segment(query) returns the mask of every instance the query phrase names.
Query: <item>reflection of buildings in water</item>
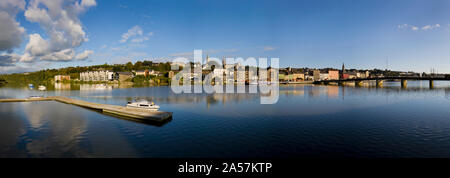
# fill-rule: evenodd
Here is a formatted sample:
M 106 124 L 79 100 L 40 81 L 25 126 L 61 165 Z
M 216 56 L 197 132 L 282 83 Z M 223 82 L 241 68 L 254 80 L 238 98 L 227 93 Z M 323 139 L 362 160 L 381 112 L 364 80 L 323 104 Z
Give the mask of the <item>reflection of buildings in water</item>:
M 280 90 L 280 94 L 283 94 L 287 96 L 292 95 L 298 95 L 303 96 L 305 92 L 303 89 L 299 90 L 299 89 L 295 89 L 291 90 Z
M 148 97 L 127 97 L 126 99 L 127 101 L 142 100 L 154 101 L 156 103 L 160 103 L 181 104 L 185 104 L 190 105 L 194 103 L 199 103 L 204 102 L 208 105 L 206 106 L 215 105 L 221 102 L 224 106 L 227 103 L 233 102 L 238 103 L 242 101 L 249 100 L 259 99 L 259 94 L 253 93 L 221 93 L 207 94 L 203 93 L 193 94 L 195 93 L 187 94 L 176 94 L 172 93 L 167 96 L 166 95 L 162 96 Z
M 209 109 L 211 105 L 215 105 L 220 102 L 218 101 L 220 100 L 215 99 L 214 96 L 208 95 L 206 98 L 206 104 L 208 109 Z
M 339 92 L 339 86 L 335 86 L 329 85 L 327 87 L 327 94 L 328 98 L 338 98 Z
M 55 83 L 55 90 L 70 90 L 71 88 L 71 87 L 70 83 L 64 83 L 58 82 L 60 83 Z
M 316 86 L 309 86 L 308 89 L 308 96 L 312 98 L 318 97 L 320 96 L 320 92 L 321 88 Z
M 113 88 L 113 86 L 104 84 L 80 84 L 80 91 L 84 91 L 83 90 L 87 91 L 104 90 L 112 90 Z
M 445 91 L 445 97 L 448 99 L 450 99 L 450 88 L 446 88 Z
M 304 88 L 308 91 L 307 92 L 309 97 L 313 98 L 321 96 L 326 96 L 329 98 L 338 98 L 339 94 L 340 86 L 328 85 L 326 86 L 309 86 Z

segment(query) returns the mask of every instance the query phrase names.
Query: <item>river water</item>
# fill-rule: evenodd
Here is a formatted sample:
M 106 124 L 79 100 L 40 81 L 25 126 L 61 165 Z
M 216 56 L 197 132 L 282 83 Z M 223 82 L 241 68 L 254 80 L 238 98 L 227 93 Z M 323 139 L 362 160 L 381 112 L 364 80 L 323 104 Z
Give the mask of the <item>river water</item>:
M 0 103 L 0 157 L 129 157 L 198 158 L 211 157 L 224 158 L 261 157 L 266 158 L 291 157 L 450 157 L 450 82 L 435 82 L 435 89 L 428 89 L 428 82 L 416 82 L 410 81 L 407 89 L 402 89 L 399 83 L 385 83 L 383 88 L 344 86 L 302 85 L 280 86 L 279 99 L 275 105 L 261 105 L 259 94 L 175 94 L 168 86 L 133 88 L 120 88 L 91 85 L 73 86 L 67 85 L 55 86 L 55 90 L 42 92 L 25 88 L 0 88 L 0 98 L 24 98 L 35 95 L 60 95 L 93 102 L 120 105 L 124 105 L 129 101 L 140 99 L 150 100 L 161 106 L 161 110 L 173 112 L 172 120 L 162 125 L 154 125 L 108 115 L 76 106 L 50 101 L 23 103 Z

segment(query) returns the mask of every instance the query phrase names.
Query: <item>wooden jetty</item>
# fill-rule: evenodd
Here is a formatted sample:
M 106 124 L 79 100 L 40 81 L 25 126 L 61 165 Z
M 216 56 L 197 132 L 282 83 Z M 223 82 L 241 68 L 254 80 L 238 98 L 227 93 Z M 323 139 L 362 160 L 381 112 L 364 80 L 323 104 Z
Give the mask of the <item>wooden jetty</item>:
M 61 96 L 51 96 L 47 97 L 38 97 L 22 99 L 0 99 L 0 103 L 3 102 L 22 102 L 45 101 L 55 101 L 87 108 L 96 110 L 111 114 L 137 119 L 150 121 L 163 122 L 171 118 L 172 116 L 172 112 L 158 111 L 150 111 L 145 109 L 135 108 L 130 108 L 122 106 L 103 104 L 89 102 L 70 98 Z

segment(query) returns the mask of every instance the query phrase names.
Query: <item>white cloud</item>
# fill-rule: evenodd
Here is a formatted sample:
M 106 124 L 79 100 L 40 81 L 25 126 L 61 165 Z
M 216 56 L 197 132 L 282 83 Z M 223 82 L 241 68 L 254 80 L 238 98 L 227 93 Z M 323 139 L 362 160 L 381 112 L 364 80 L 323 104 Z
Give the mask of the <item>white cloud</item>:
M 73 59 L 75 55 L 75 51 L 72 49 L 66 49 L 62 50 L 46 54 L 45 55 L 40 57 L 41 60 L 56 61 L 69 61 Z
M 272 51 L 278 48 L 271 46 L 266 46 L 262 49 L 265 51 Z
M 31 62 L 37 59 L 53 61 L 68 61 L 76 59 L 75 48 L 79 47 L 84 42 L 88 41 L 86 34 L 83 29 L 79 16 L 88 9 L 96 5 L 95 0 L 83 0 L 79 1 L 67 0 L 31 0 L 24 14 L 27 21 L 38 23 L 43 30 L 47 33 L 50 39 L 43 39 L 40 34 L 29 34 L 29 41 L 25 48 L 25 52 L 22 56 L 21 61 L 26 62 Z M 82 56 L 86 54 L 92 54 L 85 51 Z
M 97 5 L 95 0 L 82 0 L 81 2 L 81 6 L 87 7 L 96 6 Z
M 39 62 L 31 63 L 18 63 L 13 65 L 5 66 L 0 67 L 0 73 L 16 73 L 31 72 L 35 71 L 40 70 L 43 68 L 48 68 L 50 64 L 49 62 L 43 62 L 37 61 Z M 19 56 L 18 56 L 19 58 L 21 57 Z
M 49 53 L 50 49 L 49 42 L 45 40 L 38 34 L 30 34 L 29 37 L 29 41 L 26 46 L 25 49 L 26 52 L 32 56 L 42 56 L 48 53 Z
M 149 40 L 150 37 L 153 36 L 153 32 L 150 32 L 146 34 L 145 35 L 143 30 L 140 26 L 136 25 L 128 30 L 127 32 L 123 33 L 120 41 L 118 42 L 123 43 L 124 43 L 128 41 L 129 40 L 134 43 L 140 43 Z
M 400 24 L 402 25 L 398 25 L 399 30 L 400 29 L 403 29 L 408 28 L 408 24 Z
M 422 27 L 422 30 L 426 30 L 425 31 L 430 29 L 433 28 L 429 25 L 425 25 L 427 26 Z
M 441 25 L 440 24 L 430 25 L 426 25 L 420 28 L 418 26 L 406 24 L 400 24 L 402 25 L 397 25 L 398 29 L 409 29 L 413 31 L 427 31 L 437 29 L 441 27 Z
M 74 58 L 77 60 L 83 60 L 87 59 L 90 55 L 94 53 L 94 51 L 90 50 L 85 50 L 85 51 L 79 54 Z
M 427 31 L 428 30 L 432 30 L 438 28 L 440 28 L 440 24 L 437 24 L 433 25 L 427 25 L 422 27 L 422 30 Z
M 15 20 L 16 15 L 19 11 L 24 10 L 25 4 L 26 4 L 24 0 L 1 0 L 0 3 L 0 51 L 5 51 L 12 52 L 13 48 L 19 47 L 22 42 L 22 38 L 26 30 Z

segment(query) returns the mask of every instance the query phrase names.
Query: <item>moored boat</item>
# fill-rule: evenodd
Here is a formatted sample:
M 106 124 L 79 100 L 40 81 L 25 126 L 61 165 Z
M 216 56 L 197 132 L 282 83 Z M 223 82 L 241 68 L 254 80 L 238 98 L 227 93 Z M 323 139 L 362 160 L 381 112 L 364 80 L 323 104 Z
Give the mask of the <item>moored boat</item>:
M 128 104 L 126 106 L 130 108 L 136 108 L 145 109 L 153 111 L 157 111 L 160 107 L 153 102 L 145 101 L 140 101 L 136 102 L 128 102 Z
M 42 85 L 41 84 L 38 88 L 38 90 L 43 91 L 47 90 L 46 89 L 46 87 Z

